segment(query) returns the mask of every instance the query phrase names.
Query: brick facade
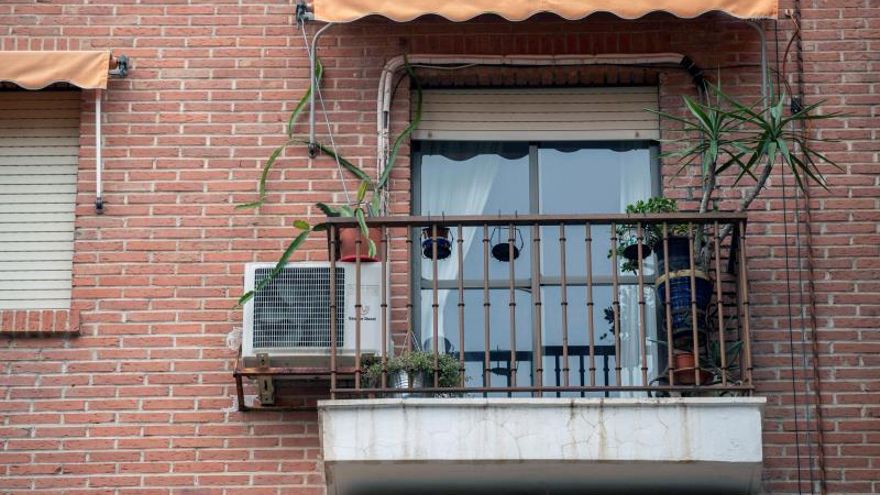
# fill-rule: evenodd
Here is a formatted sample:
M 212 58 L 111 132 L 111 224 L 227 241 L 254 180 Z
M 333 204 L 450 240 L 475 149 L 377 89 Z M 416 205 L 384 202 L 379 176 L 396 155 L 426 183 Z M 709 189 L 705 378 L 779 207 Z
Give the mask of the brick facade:
M 311 205 L 317 200 L 331 200 L 339 179 L 334 162 L 324 158 L 308 161 L 304 147 L 291 148 L 271 176 L 269 202 L 258 215 L 233 209 L 237 203 L 254 200 L 261 161 L 283 140 L 286 118 L 307 85 L 308 63 L 290 2 L 266 0 L 196 2 L 48 1 L 17 0 L 0 3 L 0 50 L 109 49 L 134 59 L 130 77 L 110 82 L 104 106 L 106 214 L 95 215 L 93 92 L 84 91 L 78 189 L 72 315 L 64 319 L 68 331 L 76 320 L 79 336 L 0 336 L 0 492 L 162 494 L 172 493 L 319 494 L 324 492 L 315 412 L 238 412 L 231 372 L 235 351 L 227 340 L 242 318 L 233 305 L 241 290 L 244 262 L 275 260 L 291 234 L 290 220 L 320 215 Z M 880 10 L 872 0 L 803 1 L 804 74 L 807 103 L 827 99 L 822 111 L 844 110 L 846 118 L 819 122 L 810 132 L 837 141 L 826 146 L 843 170 L 828 169 L 830 189 L 811 188 L 811 239 L 800 229 L 801 255 L 811 241 L 814 274 L 802 286 L 815 286 L 828 491 L 837 494 L 880 493 L 880 324 L 880 185 L 878 179 L 880 80 Z M 375 157 L 375 99 L 379 73 L 386 59 L 401 53 L 474 54 L 567 54 L 673 52 L 686 54 L 736 92 L 759 95 L 758 37 L 746 24 L 712 13 L 691 21 L 656 13 L 635 22 L 600 14 L 572 23 L 544 15 L 518 24 L 490 18 L 456 25 L 435 19 L 403 24 L 372 19 L 335 27 L 324 38 L 320 50 L 326 69 L 323 96 L 335 127 L 336 142 L 347 158 L 373 168 Z M 801 320 L 797 298 L 790 323 L 786 287 L 798 298 L 797 282 L 811 272 L 796 269 L 793 182 L 773 177 L 769 191 L 751 207 L 750 253 L 756 384 L 769 401 L 765 416 L 765 492 L 798 493 L 797 456 L 815 455 L 815 432 L 795 443 L 789 328 L 794 329 L 798 427 L 805 428 L 803 403 L 812 397 L 812 372 L 801 373 Z M 694 87 L 684 71 L 672 69 L 658 72 L 662 108 L 675 110 Z M 409 172 L 404 151 L 393 177 L 394 213 L 409 212 Z M 663 167 L 666 194 L 688 200 L 695 194 L 694 180 L 678 177 L 671 166 Z M 42 322 L 19 325 L 17 315 L 2 314 L 2 331 L 43 330 Z M 325 240 L 315 237 L 295 259 L 324 259 Z M 399 129 L 408 116 L 405 87 L 395 100 L 394 124 Z M 783 18 L 777 23 L 781 51 L 791 31 L 792 23 Z M 609 68 L 604 78 L 628 77 Z M 766 22 L 767 36 L 774 40 L 774 23 Z M 809 479 L 806 459 L 799 477 Z M 795 78 L 793 56 L 787 71 Z M 62 316 L 52 316 L 59 331 Z

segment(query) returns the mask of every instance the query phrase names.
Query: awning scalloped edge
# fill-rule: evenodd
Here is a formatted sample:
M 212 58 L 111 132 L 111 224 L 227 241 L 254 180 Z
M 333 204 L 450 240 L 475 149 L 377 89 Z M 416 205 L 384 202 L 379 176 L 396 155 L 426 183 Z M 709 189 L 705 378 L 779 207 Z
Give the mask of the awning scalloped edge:
M 25 89 L 38 90 L 56 83 L 68 83 L 83 89 L 106 89 L 111 60 L 110 50 L 103 51 L 0 51 L 0 81 L 13 83 Z
M 452 21 L 464 21 L 486 14 L 496 15 L 511 21 L 522 21 L 540 13 L 551 13 L 569 20 L 581 19 L 595 13 L 604 12 L 626 19 L 637 19 L 655 12 L 666 12 L 681 18 L 693 18 L 711 12 L 722 12 L 737 18 L 748 19 L 776 18 L 778 14 L 778 0 L 632 0 L 616 2 L 611 7 L 608 0 L 470 0 L 466 2 L 446 2 L 434 0 L 313 0 L 316 20 L 328 22 L 348 22 L 372 15 L 382 16 L 397 22 L 404 22 L 428 15 L 437 15 Z

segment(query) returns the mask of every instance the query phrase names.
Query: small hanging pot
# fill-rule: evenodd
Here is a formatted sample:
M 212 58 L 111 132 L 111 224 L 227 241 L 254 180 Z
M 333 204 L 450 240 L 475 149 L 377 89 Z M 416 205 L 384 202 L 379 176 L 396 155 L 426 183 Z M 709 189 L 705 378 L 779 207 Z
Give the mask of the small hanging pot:
M 429 259 L 434 259 L 434 250 L 436 245 L 436 255 L 438 260 L 443 260 L 447 258 L 451 255 L 453 238 L 448 228 L 443 226 L 436 226 L 436 231 L 434 226 L 429 227 L 423 227 L 421 237 L 422 254 Z
M 639 243 L 638 241 L 625 247 L 623 251 L 623 255 L 627 260 L 635 262 L 639 260 Z M 649 245 L 645 244 L 641 244 L 642 247 L 641 252 L 642 255 L 641 258 L 644 259 L 648 257 L 652 254 L 652 249 Z
M 622 251 L 623 257 L 632 262 L 638 262 L 639 258 L 639 247 L 641 244 L 641 260 L 649 257 L 652 253 L 651 245 L 643 239 L 639 239 L 631 229 L 624 232 L 624 239 L 621 239 L 620 244 L 624 246 Z
M 524 247 L 524 240 L 521 232 L 519 228 L 513 228 L 513 235 L 514 241 L 512 247 L 509 241 L 502 239 L 503 234 L 495 226 L 490 237 L 493 241 L 493 245 L 491 251 L 493 257 L 497 260 L 503 262 L 509 262 L 518 258 Z M 496 240 L 496 232 L 498 233 Z

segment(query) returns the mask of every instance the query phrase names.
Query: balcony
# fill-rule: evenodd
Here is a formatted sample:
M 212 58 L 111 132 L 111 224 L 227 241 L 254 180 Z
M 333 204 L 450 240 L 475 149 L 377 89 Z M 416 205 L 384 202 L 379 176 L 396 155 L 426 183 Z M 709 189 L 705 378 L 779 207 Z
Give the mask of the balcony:
M 238 380 L 250 376 L 325 377 L 330 400 L 319 402 L 325 465 L 331 494 L 403 493 L 412 490 L 465 493 L 489 489 L 528 493 L 675 491 L 679 493 L 752 493 L 758 485 L 761 460 L 761 399 L 753 397 L 744 214 L 715 214 L 398 217 L 370 218 L 370 240 L 362 236 L 353 219 L 331 218 L 328 226 L 329 286 L 327 297 L 329 334 L 327 364 L 250 367 L 237 369 Z M 375 246 L 375 259 L 368 259 L 371 241 Z

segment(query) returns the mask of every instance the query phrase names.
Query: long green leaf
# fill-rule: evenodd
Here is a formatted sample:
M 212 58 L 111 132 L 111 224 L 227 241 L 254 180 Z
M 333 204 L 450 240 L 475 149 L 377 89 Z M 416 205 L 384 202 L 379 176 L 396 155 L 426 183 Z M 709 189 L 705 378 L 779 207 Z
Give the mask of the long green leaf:
M 358 179 L 372 183 L 371 178 L 359 167 L 353 164 L 327 146 L 321 143 L 314 143 L 321 152 L 337 161 L 340 165 L 358 178 Z M 309 144 L 308 141 L 298 140 L 297 141 L 304 144 Z
M 359 204 L 363 202 L 370 184 L 371 185 L 369 181 L 362 181 L 359 186 L 357 193 L 356 198 L 357 203 Z
M 267 277 L 260 282 L 253 290 L 246 293 L 240 297 L 237 303 L 238 308 L 254 297 L 255 293 L 266 287 L 273 279 L 279 275 L 286 265 L 292 255 L 302 244 L 310 236 L 311 229 L 302 232 L 288 245 L 281 257 Z
M 368 247 L 368 256 L 372 258 L 376 256 L 376 247 L 374 242 L 370 239 L 369 234 L 369 229 L 366 223 L 366 219 L 363 210 L 359 208 L 355 210 L 355 217 L 357 220 L 360 231 L 363 239 L 366 239 Z
M 297 142 L 297 140 L 289 140 L 276 148 L 269 157 L 263 167 L 258 186 L 258 200 L 248 203 L 237 205 L 235 209 L 246 209 L 259 207 L 264 203 L 267 195 L 267 180 L 271 169 L 280 155 L 288 146 Z
M 380 214 L 381 203 L 382 199 L 382 190 L 377 190 L 373 192 L 373 196 L 369 204 L 370 214 L 372 216 L 376 216 Z
M 335 209 L 328 205 L 322 202 L 316 202 L 316 207 L 322 211 L 326 216 L 331 217 L 337 217 L 341 216 L 341 212 L 337 209 Z
M 314 80 L 310 82 L 309 86 L 299 101 L 288 119 L 287 128 L 287 133 L 288 137 L 292 137 L 294 133 L 294 129 L 296 122 L 310 100 L 311 95 L 313 88 L 319 86 L 321 82 L 323 74 L 323 66 L 320 59 L 316 58 L 315 63 L 315 76 Z
M 363 237 L 365 239 L 369 238 L 369 230 L 366 221 L 364 213 L 362 209 L 359 208 L 354 211 L 354 215 L 357 221 Z
M 705 112 L 703 107 L 688 96 L 683 96 L 683 100 L 687 108 L 691 113 L 695 117 L 701 122 L 703 128 L 707 130 L 711 130 L 712 128 L 711 121 L 708 116 Z

